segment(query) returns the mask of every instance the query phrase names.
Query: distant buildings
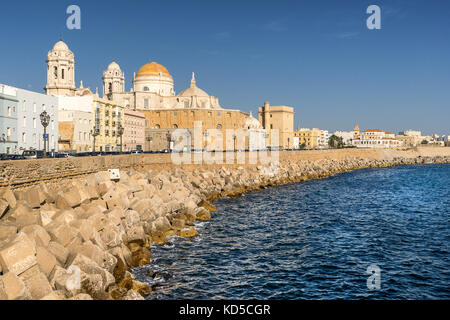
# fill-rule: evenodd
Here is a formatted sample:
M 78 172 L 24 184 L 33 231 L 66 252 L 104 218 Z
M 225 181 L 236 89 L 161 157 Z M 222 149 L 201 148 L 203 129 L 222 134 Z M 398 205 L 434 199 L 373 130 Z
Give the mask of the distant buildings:
M 270 106 L 269 102 L 265 101 L 264 106 L 258 108 L 258 117 L 259 121 L 262 125 L 262 129 L 265 129 L 268 134 L 267 146 L 278 147 L 286 149 L 292 149 L 294 146 L 294 136 L 293 132 L 294 114 L 294 108 L 286 106 Z M 278 145 L 273 139 L 271 130 L 278 130 L 279 135 L 278 140 L 279 138 Z
M 319 141 L 321 134 L 321 130 L 320 130 L 316 128 L 311 129 L 305 128 L 296 129 L 298 130 L 294 132 L 294 139 L 298 140 L 298 148 L 302 148 L 303 147 L 309 149 L 314 149 L 319 147 Z
M 336 131 L 332 134 L 340 138 L 342 138 L 342 143 L 343 141 L 344 146 L 350 146 L 352 145 L 353 135 L 354 135 L 353 131 Z
M 352 142 L 353 145 L 359 148 L 389 148 L 402 146 L 402 142 L 395 138 L 395 134 L 391 132 L 386 132 L 379 129 L 370 129 L 360 132 L 359 126 L 356 124 L 354 128 L 353 134 L 354 134 Z

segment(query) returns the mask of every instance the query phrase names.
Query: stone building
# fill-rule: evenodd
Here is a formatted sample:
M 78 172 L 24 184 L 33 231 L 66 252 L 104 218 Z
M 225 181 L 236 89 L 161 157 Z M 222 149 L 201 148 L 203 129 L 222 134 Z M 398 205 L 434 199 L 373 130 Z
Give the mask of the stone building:
M 92 119 L 92 112 L 72 110 L 59 110 L 59 121 L 58 125 L 59 129 L 59 133 L 58 142 L 60 151 L 81 152 L 87 152 L 92 151 L 93 145 L 93 139 L 91 134 L 93 117 Z
M 294 132 L 293 128 L 294 122 L 294 110 L 292 107 L 284 106 L 270 106 L 269 102 L 265 101 L 264 106 L 258 108 L 258 115 L 259 121 L 268 134 L 268 138 L 267 145 L 276 148 L 291 149 L 294 145 Z M 278 130 L 278 142 L 275 141 L 272 136 L 273 134 L 272 130 Z
M 17 153 L 18 144 L 17 137 L 17 113 L 19 100 L 17 98 L 17 91 L 12 87 L 4 85 L 0 85 L 0 153 L 5 154 L 13 154 Z
M 96 143 L 101 151 L 117 151 L 120 146 L 117 142 L 117 129 L 123 118 L 111 119 L 111 114 L 123 114 L 123 110 L 140 111 L 145 117 L 145 131 L 139 128 L 140 142 L 133 134 L 138 131 L 136 127 L 127 128 L 133 121 L 123 121 L 124 131 L 124 151 L 142 144 L 144 150 L 152 150 L 171 149 L 171 141 L 167 139 L 167 134 L 177 129 L 187 129 L 187 132 L 196 132 L 195 127 L 200 123 L 202 140 L 198 146 L 193 141 L 188 148 L 203 148 L 212 147 L 224 150 L 236 148 L 257 150 L 265 148 L 270 137 L 266 132 L 269 127 L 280 130 L 280 147 L 291 148 L 293 144 L 293 108 L 284 106 L 271 107 L 272 124 L 266 128 L 251 115 L 239 110 L 222 108 L 218 98 L 210 95 L 198 87 L 194 72 L 188 88 L 177 94 L 174 89 L 174 81 L 167 68 L 156 62 L 151 62 L 144 65 L 133 75 L 131 91 L 126 91 L 125 74 L 116 62 L 110 62 L 103 74 L 103 99 L 82 86 L 82 82 L 78 89 L 75 85 L 75 61 L 73 53 L 64 42 L 60 41 L 48 52 L 47 67 L 47 84 L 45 88 L 48 95 L 71 97 L 80 97 L 93 96 L 94 105 L 92 110 L 95 128 L 93 132 L 97 132 Z M 145 132 L 144 141 L 141 136 Z M 222 143 L 216 143 L 221 139 Z
M 64 150 L 71 150 L 75 152 L 81 152 L 94 151 L 94 133 L 96 134 L 95 139 L 95 151 L 120 151 L 120 137 L 118 134 L 118 129 L 122 122 L 123 114 L 123 107 L 113 101 L 101 98 L 96 94 L 93 93 L 86 89 L 83 96 L 58 96 L 60 110 L 69 111 L 64 114 L 72 114 L 74 115 L 70 120 L 66 117 L 64 122 L 70 121 L 74 123 L 70 127 L 67 123 L 63 123 L 60 127 L 65 129 L 60 136 L 60 144 L 65 145 Z M 70 134 L 66 131 L 70 128 L 75 131 Z M 73 137 L 69 144 L 67 141 L 68 137 Z
M 124 129 L 123 138 L 123 151 L 144 150 L 145 140 L 145 115 L 140 112 L 128 109 L 124 109 L 124 116 L 123 125 Z

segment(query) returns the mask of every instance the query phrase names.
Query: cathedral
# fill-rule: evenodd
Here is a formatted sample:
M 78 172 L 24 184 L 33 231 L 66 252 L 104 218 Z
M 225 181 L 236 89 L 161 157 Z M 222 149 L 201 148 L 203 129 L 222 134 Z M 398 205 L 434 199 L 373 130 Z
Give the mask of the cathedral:
M 75 84 L 75 55 L 63 41 L 58 41 L 48 53 L 47 66 L 47 83 L 45 90 L 48 95 L 74 97 L 94 96 L 97 101 L 114 106 L 118 105 L 125 110 L 130 110 L 141 113 L 145 119 L 145 142 L 144 151 L 154 151 L 168 149 L 172 149 L 173 141 L 169 137 L 175 129 L 186 129 L 192 133 L 195 126 L 201 123 L 202 137 L 202 149 L 208 149 L 208 145 L 212 145 L 210 130 L 219 130 L 222 134 L 222 146 L 214 145 L 214 149 L 228 150 L 233 143 L 235 148 L 236 141 L 230 143 L 230 139 L 236 140 L 237 135 L 230 136 L 226 134 L 227 129 L 240 130 L 244 131 L 237 139 L 244 139 L 244 148 L 252 150 L 265 149 L 267 138 L 266 129 L 277 129 L 272 124 L 270 128 L 263 127 L 260 122 L 251 115 L 237 109 L 225 109 L 221 107 L 218 98 L 210 95 L 198 87 L 196 78 L 193 72 L 189 87 L 177 94 L 174 89 L 174 80 L 166 67 L 156 62 L 151 62 L 144 65 L 133 75 L 131 91 L 125 91 L 125 74 L 116 62 L 110 62 L 103 74 L 103 97 L 100 99 L 98 92 L 93 93 L 81 84 L 78 89 Z M 93 106 L 93 118 L 100 133 L 106 131 L 101 129 L 103 125 Z M 193 150 L 193 143 L 182 148 Z M 120 117 L 113 123 L 121 123 Z M 291 143 L 287 139 L 287 147 Z M 108 133 L 115 129 L 109 128 Z M 255 139 L 249 139 L 252 135 Z

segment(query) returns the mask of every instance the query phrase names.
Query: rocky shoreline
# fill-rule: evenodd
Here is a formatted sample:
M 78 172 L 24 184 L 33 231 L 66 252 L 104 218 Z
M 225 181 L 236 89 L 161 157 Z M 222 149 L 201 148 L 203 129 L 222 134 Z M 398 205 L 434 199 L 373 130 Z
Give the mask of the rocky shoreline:
M 128 300 L 140 300 L 153 289 L 136 280 L 129 271 L 132 267 L 149 264 L 151 259 L 150 246 L 154 243 L 166 243 L 167 237 L 176 235 L 189 238 L 198 235 L 193 222 L 210 220 L 210 212 L 216 210 L 212 202 L 221 197 L 238 197 L 243 193 L 271 186 L 325 177 L 338 173 L 359 169 L 413 164 L 450 163 L 450 156 L 418 156 L 378 160 L 353 157 L 338 160 L 334 159 L 283 161 L 277 166 L 244 166 L 229 168 L 225 166 L 207 169 L 199 167 L 192 171 L 179 168 L 168 170 L 140 170 L 128 169 L 120 171 L 120 180 L 112 181 L 107 170 L 76 178 L 44 183 L 20 189 L 3 188 L 0 192 L 0 300 L 25 300 L 30 299 L 53 300 L 89 300 L 93 299 Z

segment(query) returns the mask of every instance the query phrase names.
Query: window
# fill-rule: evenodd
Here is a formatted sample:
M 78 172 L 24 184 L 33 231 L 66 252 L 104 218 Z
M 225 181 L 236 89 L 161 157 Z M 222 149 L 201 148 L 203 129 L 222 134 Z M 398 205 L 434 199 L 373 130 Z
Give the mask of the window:
M 24 131 L 22 134 L 22 142 L 25 143 L 26 143 L 26 134 Z
M 7 140 L 10 140 L 11 136 L 11 129 L 9 126 L 7 129 Z
M 148 87 L 144 87 L 143 90 L 144 91 L 148 92 L 149 90 L 149 88 Z
M 177 112 L 173 112 L 173 116 L 176 117 L 177 116 Z
M 23 119 L 23 127 L 26 127 L 26 116 L 24 116 Z
M 24 99 L 22 106 L 22 111 L 25 112 L 26 112 L 26 102 Z
M 66 78 L 65 77 L 65 71 L 66 70 L 62 69 L 62 79 Z
M 46 106 L 44 103 L 42 106 L 42 110 L 45 111 L 46 110 Z
M 11 107 L 8 107 L 7 111 L 8 109 L 8 116 L 11 117 Z
M 54 78 L 57 79 L 58 77 L 58 69 L 55 65 L 54 70 Z
M 217 127 L 218 130 L 221 130 L 222 129 L 222 125 L 220 124 L 218 124 Z
M 34 103 L 33 106 L 33 112 L 37 113 L 36 112 L 36 103 Z
M 174 129 L 178 129 L 178 125 L 176 124 L 174 124 L 173 127 Z
M 33 134 L 33 144 L 36 144 L 36 134 Z
M 184 101 L 184 106 L 185 108 L 189 108 L 190 104 L 189 101 Z
M 144 107 L 148 108 L 149 106 L 149 101 L 147 97 L 145 100 L 144 98 Z
M 37 125 L 37 123 L 36 118 L 33 118 L 33 128 L 36 129 Z
M 158 124 L 156 124 L 155 127 L 156 129 L 160 129 L 160 125 Z
M 219 117 L 221 117 L 221 112 L 218 112 L 217 115 Z

